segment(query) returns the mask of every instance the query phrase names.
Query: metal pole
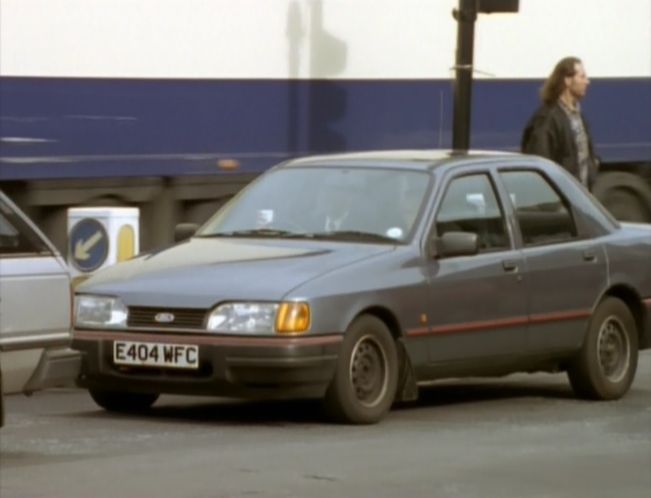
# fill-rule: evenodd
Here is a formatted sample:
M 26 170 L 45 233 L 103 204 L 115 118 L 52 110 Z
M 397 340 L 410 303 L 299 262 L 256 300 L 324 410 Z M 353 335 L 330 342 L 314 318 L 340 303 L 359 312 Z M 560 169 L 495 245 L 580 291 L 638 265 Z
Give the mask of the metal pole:
M 474 25 L 477 17 L 478 5 L 477 0 L 459 0 L 459 8 L 453 11 L 453 16 L 458 21 L 457 44 L 455 67 L 456 74 L 454 90 L 453 139 L 453 150 L 467 150 L 470 146 L 470 133 L 473 63 Z

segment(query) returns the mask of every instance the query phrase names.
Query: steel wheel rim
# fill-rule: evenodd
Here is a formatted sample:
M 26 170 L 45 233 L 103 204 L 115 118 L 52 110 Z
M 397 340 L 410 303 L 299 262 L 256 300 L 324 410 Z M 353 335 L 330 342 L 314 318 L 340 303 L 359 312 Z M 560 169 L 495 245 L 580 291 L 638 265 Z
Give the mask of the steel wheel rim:
M 351 356 L 349 368 L 349 382 L 356 400 L 365 407 L 373 407 L 378 405 L 383 399 L 388 388 L 388 363 L 385 351 L 379 341 L 371 335 L 365 335 L 358 340 L 353 349 Z
M 625 377 L 629 369 L 630 361 L 630 344 L 626 329 L 622 322 L 616 316 L 610 316 L 603 322 L 599 331 L 597 343 L 597 354 L 599 367 L 603 375 L 610 381 L 614 383 L 619 382 Z

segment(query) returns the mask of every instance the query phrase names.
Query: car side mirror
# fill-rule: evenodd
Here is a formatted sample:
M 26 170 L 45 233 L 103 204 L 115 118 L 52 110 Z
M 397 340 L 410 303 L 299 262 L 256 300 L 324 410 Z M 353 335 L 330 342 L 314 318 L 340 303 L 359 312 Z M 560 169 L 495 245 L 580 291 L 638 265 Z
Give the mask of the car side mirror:
M 188 239 L 194 235 L 199 228 L 199 224 L 193 223 L 180 223 L 175 226 L 174 235 L 174 241 L 179 242 Z
M 451 231 L 445 233 L 440 237 L 434 239 L 436 251 L 436 257 L 443 258 L 457 256 L 464 256 L 477 254 L 479 250 L 479 242 L 477 233 L 457 231 Z

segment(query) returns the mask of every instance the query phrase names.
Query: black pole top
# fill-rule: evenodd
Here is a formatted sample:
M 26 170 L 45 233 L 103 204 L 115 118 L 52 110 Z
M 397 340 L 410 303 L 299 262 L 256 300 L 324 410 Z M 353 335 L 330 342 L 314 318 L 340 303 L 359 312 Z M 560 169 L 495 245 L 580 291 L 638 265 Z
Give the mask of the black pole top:
M 469 150 L 470 144 L 472 89 L 473 55 L 474 39 L 474 25 L 478 13 L 518 12 L 519 0 L 459 0 L 458 9 L 453 9 L 453 17 L 458 23 L 456 56 L 454 69 L 456 74 L 454 85 L 454 102 L 452 147 L 456 150 Z

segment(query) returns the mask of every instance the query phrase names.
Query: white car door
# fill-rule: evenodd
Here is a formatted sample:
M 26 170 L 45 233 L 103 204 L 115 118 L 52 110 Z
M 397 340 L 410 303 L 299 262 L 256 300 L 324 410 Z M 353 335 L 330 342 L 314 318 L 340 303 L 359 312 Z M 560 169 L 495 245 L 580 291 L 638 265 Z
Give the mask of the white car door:
M 9 200 L 0 194 L 0 355 L 4 392 L 22 391 L 38 366 L 44 351 L 48 348 L 67 345 L 70 341 L 71 305 L 70 277 L 64 262 L 49 242 L 18 210 Z

